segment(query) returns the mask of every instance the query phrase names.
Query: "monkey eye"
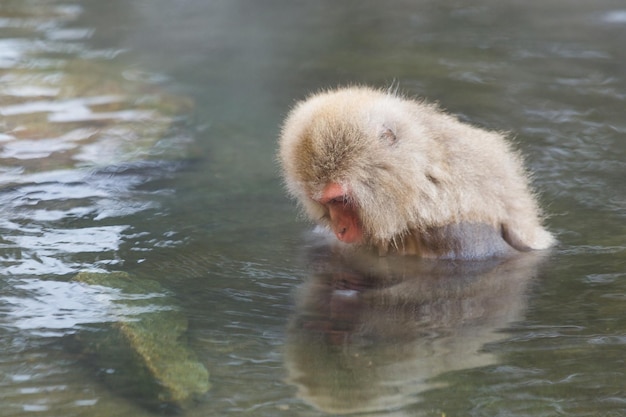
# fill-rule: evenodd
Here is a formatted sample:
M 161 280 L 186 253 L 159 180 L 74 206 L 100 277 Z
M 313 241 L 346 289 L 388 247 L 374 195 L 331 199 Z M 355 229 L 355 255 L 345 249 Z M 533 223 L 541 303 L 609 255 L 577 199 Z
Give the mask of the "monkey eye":
M 327 204 L 336 205 L 342 204 L 340 205 L 346 205 L 347 203 L 347 198 L 345 196 L 341 196 L 334 198 L 327 203 Z

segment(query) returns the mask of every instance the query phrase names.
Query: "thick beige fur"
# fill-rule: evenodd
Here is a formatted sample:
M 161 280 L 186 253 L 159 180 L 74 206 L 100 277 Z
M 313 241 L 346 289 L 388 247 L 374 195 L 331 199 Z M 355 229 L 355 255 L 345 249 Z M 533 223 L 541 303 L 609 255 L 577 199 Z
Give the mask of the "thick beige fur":
M 319 223 L 325 223 L 325 207 L 315 201 L 326 183 L 335 182 L 342 185 L 358 207 L 365 237 L 364 244 L 377 248 L 383 254 L 389 250 L 431 257 L 482 257 L 498 250 L 491 236 L 485 237 L 484 229 L 492 230 L 497 238 L 516 250 L 545 249 L 554 243 L 554 237 L 543 228 L 541 214 L 520 155 L 513 150 L 503 134 L 487 131 L 461 122 L 430 104 L 408 99 L 391 92 L 362 87 L 347 87 L 315 94 L 297 104 L 286 119 L 281 134 L 279 155 L 287 189 L 300 203 L 310 218 Z M 487 241 L 483 249 L 479 241 Z M 476 230 L 475 243 L 471 235 Z M 455 241 L 447 246 L 446 240 Z

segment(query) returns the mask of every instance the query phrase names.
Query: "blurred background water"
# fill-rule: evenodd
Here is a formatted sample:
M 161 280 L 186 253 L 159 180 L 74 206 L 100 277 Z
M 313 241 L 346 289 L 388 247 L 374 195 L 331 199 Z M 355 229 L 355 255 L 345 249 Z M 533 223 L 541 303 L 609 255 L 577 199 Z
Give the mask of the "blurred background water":
M 210 373 L 211 389 L 185 415 L 319 416 L 348 413 L 388 416 L 614 416 L 626 414 L 626 184 L 626 4 L 614 0 L 586 1 L 350 1 L 152 0 L 2 0 L 0 10 L 0 416 L 132 416 L 153 414 L 124 393 L 109 389 L 79 353 L 67 348 L 67 340 L 94 323 L 115 322 L 120 314 L 110 293 L 71 280 L 79 272 L 127 271 L 139 280 L 154 280 L 175 297 L 189 323 L 187 342 Z M 389 86 L 436 101 L 463 120 L 490 129 L 511 131 L 524 154 L 560 245 L 546 258 L 468 268 L 415 264 L 347 266 L 317 251 L 305 236 L 310 226 L 299 220 L 296 206 L 285 198 L 275 160 L 276 136 L 290 105 L 313 90 L 351 83 Z

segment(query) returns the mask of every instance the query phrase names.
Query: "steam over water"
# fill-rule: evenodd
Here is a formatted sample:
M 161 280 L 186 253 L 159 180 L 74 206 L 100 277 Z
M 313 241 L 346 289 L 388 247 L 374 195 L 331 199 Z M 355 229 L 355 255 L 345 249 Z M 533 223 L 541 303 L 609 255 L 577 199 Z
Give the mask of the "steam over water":
M 5 0 L 0 8 L 0 416 L 145 416 L 160 413 L 122 388 L 105 383 L 108 375 L 122 372 L 119 364 L 102 365 L 84 350 L 86 337 L 120 324 L 175 311 L 188 325 L 179 343 L 189 348 L 209 373 L 210 389 L 181 411 L 188 416 L 317 416 L 366 413 L 377 416 L 554 416 L 622 415 L 626 413 L 624 295 L 626 291 L 626 48 L 626 7 L 620 2 L 503 2 L 483 0 L 469 4 L 436 1 L 348 2 L 114 0 L 110 1 Z M 285 196 L 275 161 L 276 140 L 282 120 L 295 101 L 318 89 L 355 83 L 398 88 L 409 95 L 429 98 L 467 122 L 490 129 L 510 131 L 523 154 L 559 245 L 550 254 L 476 264 L 433 263 L 393 259 L 341 259 L 327 252 Z M 138 293 L 74 280 L 78 272 L 127 272 L 137 285 L 149 283 L 150 292 Z

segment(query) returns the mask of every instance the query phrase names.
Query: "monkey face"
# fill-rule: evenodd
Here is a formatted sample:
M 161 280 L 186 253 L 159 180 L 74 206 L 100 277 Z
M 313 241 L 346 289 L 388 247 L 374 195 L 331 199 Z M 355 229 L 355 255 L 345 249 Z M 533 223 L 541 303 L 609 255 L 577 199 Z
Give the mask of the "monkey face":
M 395 171 L 385 164 L 390 152 L 387 136 L 392 135 L 389 129 L 385 130 L 385 137 L 379 137 L 375 129 L 368 130 L 346 123 L 338 124 L 335 120 L 327 121 L 322 118 L 317 118 L 317 123 L 302 135 L 295 152 L 300 156 L 294 167 L 294 178 L 298 180 L 299 199 L 311 218 L 329 227 L 342 243 L 368 244 L 376 234 L 373 228 L 383 224 L 381 213 L 394 213 L 393 219 L 402 220 L 402 216 L 394 211 L 396 199 L 388 195 L 388 191 L 393 188 L 383 183 L 399 184 Z M 392 234 L 398 233 L 396 227 Z
M 317 202 L 325 207 L 326 221 L 328 221 L 332 230 L 337 238 L 344 243 L 359 243 L 363 238 L 363 229 L 359 214 L 358 207 L 349 194 L 348 190 L 336 183 L 328 183 L 325 187 L 320 198 Z

